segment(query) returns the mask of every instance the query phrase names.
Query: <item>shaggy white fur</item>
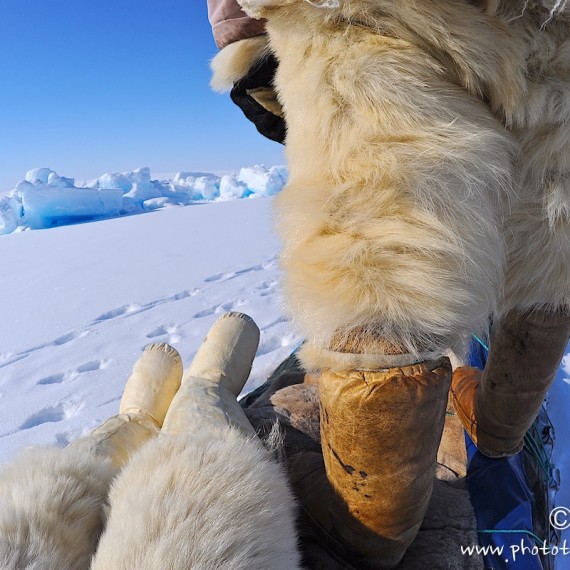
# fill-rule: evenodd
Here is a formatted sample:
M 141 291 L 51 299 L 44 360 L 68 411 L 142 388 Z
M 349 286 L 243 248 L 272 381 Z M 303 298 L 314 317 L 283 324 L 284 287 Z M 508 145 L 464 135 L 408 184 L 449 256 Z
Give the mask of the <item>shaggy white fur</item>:
M 481 1 L 441 0 L 343 0 L 337 9 L 323 9 L 301 0 L 239 0 L 250 16 L 266 18 L 271 45 L 280 62 L 275 84 L 288 122 L 287 149 L 291 182 L 277 200 L 279 229 L 284 241 L 282 264 L 286 272 L 285 287 L 290 314 L 318 357 L 318 348 L 344 351 L 344 345 L 358 345 L 363 352 L 374 353 L 374 339 L 381 338 L 415 356 L 448 348 L 485 325 L 500 301 L 506 310 L 547 304 L 550 308 L 570 306 L 570 161 L 568 120 L 570 116 L 570 15 L 566 3 L 555 0 Z M 221 75 L 222 60 L 214 72 Z
M 0 567 L 4 570 L 85 570 L 89 565 L 105 521 L 108 490 L 116 471 L 110 463 L 84 449 L 35 448 L 24 452 L 0 472 Z
M 257 439 L 248 438 L 238 431 L 226 425 L 201 427 L 197 418 L 195 426 L 189 426 L 189 433 L 175 436 L 161 435 L 137 452 L 114 485 L 110 496 L 111 514 L 92 566 L 92 570 L 155 570 L 159 568 L 205 570 L 293 570 L 300 567 L 294 525 L 295 503 L 282 470 Z
M 280 233 L 282 237 L 286 295 L 292 319 L 313 346 L 343 350 L 343 340 L 357 336 L 362 352 L 374 353 L 366 339 L 382 338 L 414 355 L 443 350 L 486 324 L 488 315 L 494 311 L 503 279 L 504 245 L 499 229 L 501 205 L 510 193 L 511 169 L 514 146 L 506 131 L 476 95 L 486 95 L 498 111 L 508 118 L 524 90 L 519 46 L 480 10 L 463 2 L 345 0 L 339 10 L 322 10 L 299 0 L 243 0 L 242 5 L 253 15 L 266 17 L 272 47 L 280 62 L 275 84 L 288 121 L 287 150 L 290 172 L 290 183 L 277 200 Z
M 232 88 L 234 84 L 245 76 L 255 64 L 269 54 L 269 46 L 267 36 L 258 36 L 242 40 L 230 44 L 219 53 L 211 62 L 213 74 L 211 82 L 211 87 L 216 91 L 221 92 L 226 91 Z
M 514 115 L 514 134 L 520 143 L 521 151 L 516 166 L 517 197 L 505 222 L 505 232 L 508 250 L 508 259 L 505 298 L 502 304 L 502 311 L 540 307 L 553 311 L 570 308 L 570 8 L 566 3 L 551 0 L 509 2 L 492 4 L 490 11 L 509 26 L 513 35 L 522 38 L 525 47 L 524 56 L 527 63 L 528 95 Z M 512 17 L 515 11 L 519 17 Z

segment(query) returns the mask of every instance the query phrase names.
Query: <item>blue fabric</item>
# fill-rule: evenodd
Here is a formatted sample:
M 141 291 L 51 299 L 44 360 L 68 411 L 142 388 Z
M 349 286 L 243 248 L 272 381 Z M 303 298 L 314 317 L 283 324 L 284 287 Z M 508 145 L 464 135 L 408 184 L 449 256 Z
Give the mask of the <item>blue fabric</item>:
M 534 498 L 526 479 L 523 462 L 521 454 L 508 458 L 500 459 L 490 459 L 478 452 L 475 446 L 466 434 L 468 458 L 467 482 L 477 521 L 477 530 L 488 530 L 493 532 L 479 533 L 479 544 L 483 547 L 491 547 L 502 548 L 502 554 L 488 550 L 484 557 L 485 567 L 495 570 L 543 570 L 539 554 L 533 554 L 532 548 L 538 545 L 533 537 L 525 533 L 502 533 L 496 531 L 505 530 L 522 530 L 533 531 L 532 512 Z M 472 344 L 470 364 L 483 369 L 486 361 L 486 350 L 475 340 Z

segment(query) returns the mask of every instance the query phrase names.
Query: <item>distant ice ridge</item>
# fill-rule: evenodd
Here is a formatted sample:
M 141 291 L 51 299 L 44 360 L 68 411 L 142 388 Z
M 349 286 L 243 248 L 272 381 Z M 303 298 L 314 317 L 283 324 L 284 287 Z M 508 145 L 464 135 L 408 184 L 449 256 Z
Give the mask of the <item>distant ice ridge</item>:
M 171 206 L 184 206 L 192 203 L 250 198 L 275 195 L 284 187 L 288 177 L 287 167 L 281 166 L 265 167 L 258 165 L 251 167 L 244 167 L 237 173 L 220 177 L 214 174 L 198 172 L 179 172 L 174 179 L 152 180 L 150 168 L 140 168 L 131 172 L 106 174 L 92 181 L 76 184 L 75 180 L 61 176 L 47 167 L 27 171 L 25 178 L 7 195 L 0 197 L 0 235 L 28 229 L 40 229 L 120 216 L 136 214 Z

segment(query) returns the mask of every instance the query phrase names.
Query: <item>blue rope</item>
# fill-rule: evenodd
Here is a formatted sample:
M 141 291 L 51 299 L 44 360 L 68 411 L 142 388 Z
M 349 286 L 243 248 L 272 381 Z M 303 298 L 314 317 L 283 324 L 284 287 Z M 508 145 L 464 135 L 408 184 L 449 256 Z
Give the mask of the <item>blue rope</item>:
M 529 530 L 521 529 L 491 529 L 489 530 L 477 530 L 478 533 L 493 534 L 495 533 L 500 534 L 525 534 L 530 536 L 535 539 L 535 540 L 541 547 L 545 547 L 547 543 L 541 539 L 535 534 Z
M 489 348 L 485 342 L 480 338 L 476 335 L 473 335 L 473 337 L 487 352 L 487 353 L 489 352 Z

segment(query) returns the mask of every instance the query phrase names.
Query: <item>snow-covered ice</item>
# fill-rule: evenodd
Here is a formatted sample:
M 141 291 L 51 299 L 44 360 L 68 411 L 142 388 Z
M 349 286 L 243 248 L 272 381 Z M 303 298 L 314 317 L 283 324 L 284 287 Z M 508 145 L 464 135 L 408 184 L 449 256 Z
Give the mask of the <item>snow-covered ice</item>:
M 239 172 L 220 177 L 214 174 L 198 172 L 179 172 L 173 179 L 153 180 L 149 168 L 142 168 L 126 173 L 104 174 L 95 180 L 77 184 L 74 179 L 61 176 L 48 168 L 39 168 L 29 171 L 15 189 L 0 198 L 0 235 L 24 229 L 40 229 L 116 217 L 160 209 L 169 206 L 178 206 L 217 200 L 231 200 L 276 195 L 287 182 L 287 168 L 280 166 L 266 167 L 258 165 L 251 167 L 242 167 Z

